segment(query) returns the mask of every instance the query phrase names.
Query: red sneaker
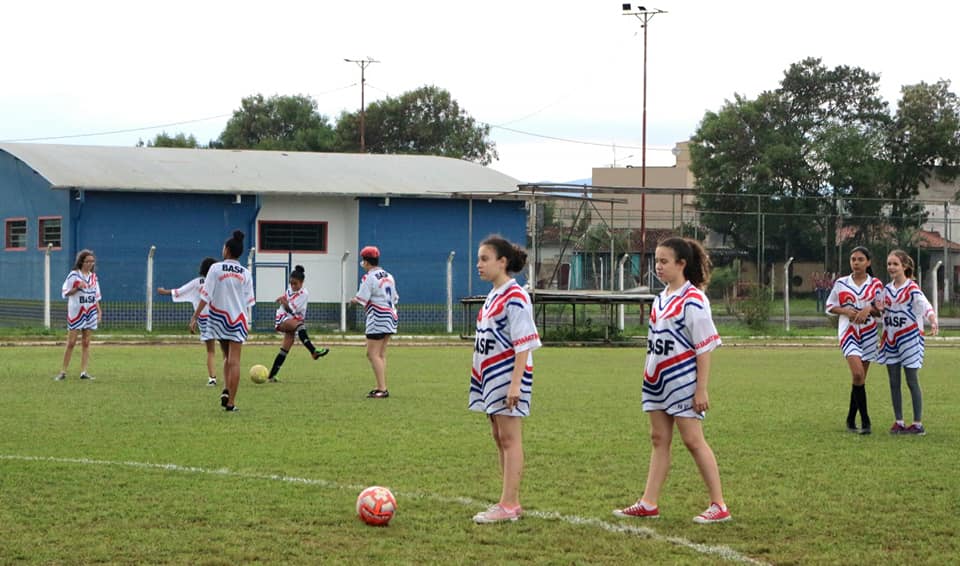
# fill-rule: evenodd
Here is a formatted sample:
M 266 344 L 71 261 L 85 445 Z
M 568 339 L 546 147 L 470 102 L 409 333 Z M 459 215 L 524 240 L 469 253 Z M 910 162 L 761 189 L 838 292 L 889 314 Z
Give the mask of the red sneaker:
M 890 434 L 902 434 L 906 432 L 907 428 L 903 425 L 897 422 L 895 422 L 892 426 L 889 431 Z
M 613 510 L 613 514 L 618 517 L 625 518 L 635 517 L 636 518 L 659 518 L 659 508 L 655 507 L 651 509 L 646 507 L 638 500 L 636 503 L 626 508 Z
M 732 516 L 726 506 L 722 507 L 716 503 L 712 503 L 709 508 L 699 515 L 693 518 L 694 522 L 702 524 L 721 522 L 730 520 Z
M 925 429 L 922 424 L 917 424 L 912 424 L 903 431 L 902 434 L 915 435 L 922 436 L 926 434 Z

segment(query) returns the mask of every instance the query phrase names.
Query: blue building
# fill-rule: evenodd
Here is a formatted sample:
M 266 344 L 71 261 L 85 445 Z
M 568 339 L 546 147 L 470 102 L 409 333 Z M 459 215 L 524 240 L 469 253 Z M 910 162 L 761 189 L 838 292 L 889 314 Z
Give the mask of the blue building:
M 60 282 L 69 270 L 79 249 L 94 250 L 105 301 L 145 302 L 145 265 L 151 246 L 155 246 L 155 285 L 173 288 L 196 276 L 198 263 L 204 256 L 220 257 L 223 242 L 235 228 L 244 232 L 253 255 L 258 302 L 271 303 L 283 290 L 290 265 L 304 265 L 312 302 L 337 303 L 353 294 L 359 282 L 358 251 L 364 244 L 380 246 L 383 266 L 396 276 L 402 304 L 438 304 L 446 301 L 445 277 L 448 254 L 454 251 L 454 297 L 487 292 L 474 267 L 477 244 L 490 233 L 499 233 L 514 241 L 525 242 L 527 211 L 517 192 L 517 181 L 492 169 L 461 160 L 431 156 L 349 154 L 0 143 L 0 219 L 4 224 L 5 247 L 0 255 L 0 302 L 43 300 L 43 261 L 49 245 L 52 269 L 51 295 L 58 300 Z M 341 281 L 341 263 L 347 251 L 352 262 L 348 277 Z

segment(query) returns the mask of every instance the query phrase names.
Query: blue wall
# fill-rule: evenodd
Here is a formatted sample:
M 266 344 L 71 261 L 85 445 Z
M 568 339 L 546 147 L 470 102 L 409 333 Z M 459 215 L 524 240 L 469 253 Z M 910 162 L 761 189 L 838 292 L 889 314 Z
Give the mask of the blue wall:
M 7 251 L 0 245 L 0 297 L 11 299 L 43 299 L 43 269 L 45 250 L 39 249 L 39 217 L 60 216 L 65 241 L 69 217 L 68 195 L 66 191 L 54 191 L 50 189 L 50 183 L 22 162 L 5 152 L 0 151 L 0 230 L 4 229 L 4 220 L 12 218 L 27 218 L 27 249 L 23 251 Z M 51 251 L 52 280 L 56 280 L 54 297 L 58 297 L 60 285 L 67 272 L 62 272 L 63 258 L 69 253 L 65 249 Z M 5 238 L 5 234 L 0 233 L 0 237 Z
M 40 216 L 61 216 L 62 248 L 51 252 L 51 298 L 59 302 L 61 282 L 72 267 L 77 251 L 85 248 L 92 249 L 97 257 L 97 269 L 105 301 L 143 301 L 145 297 L 145 274 L 150 245 L 158 246 L 155 256 L 155 286 L 175 288 L 196 276 L 201 259 L 208 255 L 220 260 L 224 242 L 235 228 L 247 234 L 246 249 L 254 245 L 252 231 L 258 207 L 257 197 L 244 195 L 240 204 L 234 204 L 234 195 L 100 191 L 52 190 L 49 182 L 23 163 L 5 152 L 0 151 L 0 220 L 23 217 L 27 218 L 27 251 L 6 251 L 0 248 L 0 299 L 43 300 L 43 250 L 38 249 Z M 240 261 L 246 262 L 246 252 Z
M 97 257 L 97 268 L 105 301 L 125 300 L 143 301 L 145 297 L 145 272 L 150 245 L 156 245 L 154 272 L 155 287 L 176 288 L 197 275 L 200 262 L 207 255 L 221 260 L 223 245 L 235 228 L 246 234 L 245 247 L 248 251 L 253 244 L 252 229 L 258 208 L 255 196 L 245 196 L 240 204 L 234 204 L 234 195 L 171 193 L 98 192 L 85 191 L 82 201 L 71 200 L 71 216 L 74 220 L 76 244 L 71 251 L 70 261 L 79 249 L 92 249 Z M 67 272 L 57 273 L 56 289 Z M 246 264 L 247 252 L 240 260 Z
M 449 252 L 454 250 L 453 277 L 454 301 L 469 294 L 484 295 L 490 290 L 490 284 L 481 280 L 475 273 L 476 253 L 480 241 L 495 232 L 522 246 L 526 244 L 526 211 L 523 202 L 474 200 L 472 204 L 473 227 L 472 240 L 469 236 L 470 214 L 470 201 L 459 199 L 419 199 L 391 198 L 389 206 L 384 206 L 383 198 L 360 198 L 359 203 L 359 246 L 376 245 L 381 249 L 381 265 L 395 276 L 402 304 L 446 303 L 446 266 Z M 525 276 L 518 276 L 518 281 L 525 282 Z

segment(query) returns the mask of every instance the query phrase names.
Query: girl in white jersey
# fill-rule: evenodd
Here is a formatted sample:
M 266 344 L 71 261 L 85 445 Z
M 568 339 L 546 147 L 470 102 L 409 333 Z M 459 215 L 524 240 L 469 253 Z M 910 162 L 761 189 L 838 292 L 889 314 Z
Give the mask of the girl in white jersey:
M 887 366 L 895 421 L 890 430 L 891 434 L 924 435 L 926 431 L 922 423 L 922 393 L 919 383 L 918 370 L 922 367 L 924 355 L 924 319 L 930 323 L 932 336 L 938 334 L 938 322 L 935 312 L 913 277 L 914 263 L 911 257 L 903 250 L 894 250 L 887 256 L 887 270 L 892 280 L 883 288 L 882 299 L 884 329 L 878 362 Z M 901 366 L 911 394 L 914 420 L 907 428 L 903 419 L 901 389 Z
M 521 272 L 526 262 L 526 252 L 502 237 L 492 235 L 482 242 L 478 251 L 477 269 L 482 280 L 491 282 L 493 287 L 478 314 L 469 395 L 469 410 L 486 413 L 490 422 L 492 435 L 498 451 L 503 486 L 499 502 L 474 516 L 474 522 L 481 524 L 518 520 L 522 513 L 519 496 L 524 461 L 522 442 L 522 419 L 529 415 L 533 380 L 533 350 L 542 346 L 534 321 L 532 306 L 528 293 L 508 274 Z
M 866 247 L 858 246 L 851 251 L 849 259 L 852 273 L 836 281 L 826 302 L 826 312 L 831 315 L 838 316 L 838 334 L 840 347 L 849 367 L 852 379 L 852 386 L 847 421 L 847 430 L 854 433 L 871 434 L 871 422 L 868 414 L 865 382 L 870 362 L 876 360 L 879 329 L 878 318 L 880 313 L 878 303 L 883 286 L 879 279 L 873 276 L 870 253 Z M 856 416 L 859 411 L 861 419 L 861 429 L 856 427 Z
M 249 325 L 247 314 L 248 310 L 255 302 L 252 277 L 248 270 L 238 262 L 243 250 L 244 234 L 238 230 L 225 243 L 223 249 L 223 261 L 212 265 L 201 289 L 201 299 L 190 322 L 190 331 L 195 333 L 200 314 L 208 307 L 208 328 L 212 337 L 219 341 L 224 358 L 224 374 L 225 388 L 221 394 L 220 402 L 226 411 L 237 411 L 235 402 L 239 381 L 239 373 L 242 345 L 248 335 Z
M 376 246 L 366 246 L 360 251 L 361 265 L 366 271 L 356 295 L 351 301 L 365 307 L 365 329 L 367 356 L 375 375 L 376 388 L 368 393 L 367 398 L 389 398 L 386 380 L 386 349 L 392 335 L 396 334 L 398 325 L 398 315 L 396 307 L 399 297 L 393 276 L 379 266 L 380 252 Z
M 651 306 L 648 337 L 648 350 L 643 378 L 642 399 L 643 410 L 650 416 L 652 450 L 646 485 L 642 496 L 634 505 L 613 511 L 614 515 L 621 517 L 659 518 L 658 499 L 670 467 L 672 438 L 674 424 L 692 456 L 707 487 L 711 503 L 705 511 L 692 519 L 698 523 L 712 523 L 730 520 L 731 515 L 724 502 L 718 466 L 714 453 L 704 438 L 702 420 L 710 404 L 707 389 L 712 351 L 722 344 L 713 322 L 709 302 L 703 291 L 709 280 L 711 266 L 709 258 L 699 242 L 683 238 L 670 238 L 658 244 L 655 253 L 656 276 L 667 286 Z
M 157 289 L 158 294 L 171 296 L 173 302 L 189 302 L 195 311 L 201 299 L 200 291 L 207 273 L 216 260 L 211 257 L 207 257 L 202 260 L 199 269 L 199 276 L 186 283 L 180 287 L 172 290 L 161 287 Z M 198 324 L 200 332 L 200 340 L 204 343 L 206 350 L 206 364 L 208 372 L 208 386 L 216 386 L 215 353 L 215 343 L 207 328 L 208 310 L 204 309 L 198 318 Z
M 92 376 L 87 373 L 90 343 L 93 330 L 97 329 L 102 316 L 102 312 L 100 302 L 102 298 L 98 279 L 94 270 L 96 258 L 91 250 L 83 249 L 77 255 L 73 269 L 66 278 L 62 286 L 62 297 L 68 300 L 67 318 L 68 326 L 67 340 L 60 374 L 55 375 L 54 380 L 61 381 L 66 378 L 66 374 L 79 333 L 81 338 L 82 353 L 80 379 L 93 380 Z
M 305 273 L 303 265 L 296 265 L 289 278 L 288 288 L 276 301 L 280 305 L 275 314 L 275 330 L 284 334 L 281 348 L 275 359 L 269 374 L 269 382 L 278 383 L 277 375 L 291 349 L 296 335 L 309 352 L 314 360 L 324 356 L 330 351 L 326 348 L 316 349 L 309 338 L 305 324 L 309 293 L 304 285 Z

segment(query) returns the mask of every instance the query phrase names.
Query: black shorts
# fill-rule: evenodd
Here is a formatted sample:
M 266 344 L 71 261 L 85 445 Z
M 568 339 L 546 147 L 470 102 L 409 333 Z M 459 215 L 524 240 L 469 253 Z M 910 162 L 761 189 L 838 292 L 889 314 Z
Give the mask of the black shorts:
M 364 336 L 368 339 L 373 340 L 382 340 L 390 336 L 392 336 L 392 333 L 377 333 L 375 334 L 367 334 Z

